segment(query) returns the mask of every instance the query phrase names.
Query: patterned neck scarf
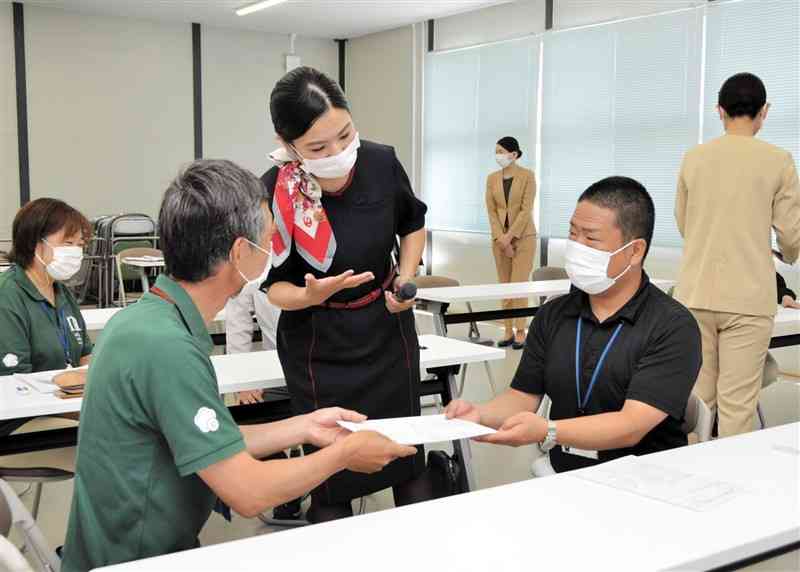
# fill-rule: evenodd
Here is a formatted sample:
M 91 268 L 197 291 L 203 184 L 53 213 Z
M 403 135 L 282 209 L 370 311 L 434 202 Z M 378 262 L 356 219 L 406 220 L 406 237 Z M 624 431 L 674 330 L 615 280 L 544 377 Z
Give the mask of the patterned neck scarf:
M 280 167 L 273 197 L 272 210 L 277 230 L 272 237 L 273 267 L 279 267 L 288 259 L 293 243 L 302 258 L 313 268 L 321 272 L 327 272 L 332 264 L 337 245 L 330 223 L 321 202 L 322 190 L 317 180 L 302 169 L 301 164 L 288 153 L 282 148 L 270 154 L 270 158 Z

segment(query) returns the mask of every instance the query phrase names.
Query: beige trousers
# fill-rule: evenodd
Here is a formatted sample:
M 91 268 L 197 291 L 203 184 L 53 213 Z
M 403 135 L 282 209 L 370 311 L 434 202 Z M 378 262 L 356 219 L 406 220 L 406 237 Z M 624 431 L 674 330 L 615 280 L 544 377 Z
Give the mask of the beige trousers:
M 703 363 L 695 388 L 695 393 L 711 408 L 717 407 L 719 422 L 718 431 L 720 438 L 752 431 L 759 393 L 762 386 L 765 361 L 773 329 L 774 318 L 766 316 L 751 316 L 702 310 L 690 309 L 701 329 Z
M 527 282 L 530 278 L 536 253 L 536 236 L 528 236 L 514 241 L 515 253 L 514 258 L 507 258 L 495 240 L 493 244 L 493 252 L 497 270 L 498 279 L 500 283 Z M 526 318 L 518 318 L 514 320 L 505 320 L 506 339 L 513 335 L 514 327 L 519 331 L 524 331 L 526 324 Z M 502 307 L 506 309 L 527 307 L 528 303 L 525 299 L 511 299 L 502 301 Z

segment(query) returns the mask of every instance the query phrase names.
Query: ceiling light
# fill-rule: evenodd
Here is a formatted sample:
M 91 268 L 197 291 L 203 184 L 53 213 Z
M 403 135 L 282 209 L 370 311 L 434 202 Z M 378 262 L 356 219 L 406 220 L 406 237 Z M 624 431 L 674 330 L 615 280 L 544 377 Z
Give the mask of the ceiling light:
M 243 7 L 236 10 L 236 14 L 239 16 L 243 16 L 265 9 L 284 3 L 289 0 L 264 0 Z

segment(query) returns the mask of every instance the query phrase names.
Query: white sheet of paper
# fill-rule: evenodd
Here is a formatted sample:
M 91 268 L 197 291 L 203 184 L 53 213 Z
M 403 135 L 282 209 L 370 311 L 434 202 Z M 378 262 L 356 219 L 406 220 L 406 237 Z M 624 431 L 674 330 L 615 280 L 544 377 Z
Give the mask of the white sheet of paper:
M 53 381 L 55 376 L 64 371 L 47 371 L 45 372 L 39 372 L 23 374 L 14 374 L 15 378 L 43 394 L 54 394 L 59 388 Z M 83 366 L 79 368 L 75 368 L 75 370 L 86 370 L 89 366 Z
M 339 421 L 338 424 L 346 429 L 355 432 L 368 430 L 377 432 L 402 445 L 416 445 L 470 438 L 488 435 L 496 432 L 495 430 L 472 422 L 457 419 L 449 420 L 443 415 L 396 418 L 377 420 L 368 420 L 362 423 Z
M 744 489 L 734 484 L 646 462 L 633 456 L 629 456 L 587 469 L 570 473 L 570 476 L 582 479 L 699 512 L 712 510 L 746 493 Z

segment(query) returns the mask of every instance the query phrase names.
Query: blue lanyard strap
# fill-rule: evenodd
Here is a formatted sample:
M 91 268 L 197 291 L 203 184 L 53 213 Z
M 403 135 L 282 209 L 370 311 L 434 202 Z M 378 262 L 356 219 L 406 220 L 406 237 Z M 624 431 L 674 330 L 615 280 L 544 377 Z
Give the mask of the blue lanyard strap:
M 63 310 L 63 308 L 59 311 L 54 310 L 53 313 L 56 324 L 56 332 L 63 352 L 66 365 L 73 366 L 72 361 L 69 340 L 69 333 L 66 329 L 67 325 Z M 49 306 L 45 303 L 41 301 L 41 305 L 46 315 L 50 316 L 50 311 Z
M 619 323 L 603 351 L 599 360 L 594 369 L 586 394 L 582 401 L 580 384 L 581 376 L 581 362 L 580 358 L 581 354 L 581 345 L 582 317 L 579 317 L 577 325 L 576 341 L 575 364 L 576 391 L 579 414 L 583 415 L 604 362 L 610 350 L 618 336 L 623 326 L 622 322 Z

